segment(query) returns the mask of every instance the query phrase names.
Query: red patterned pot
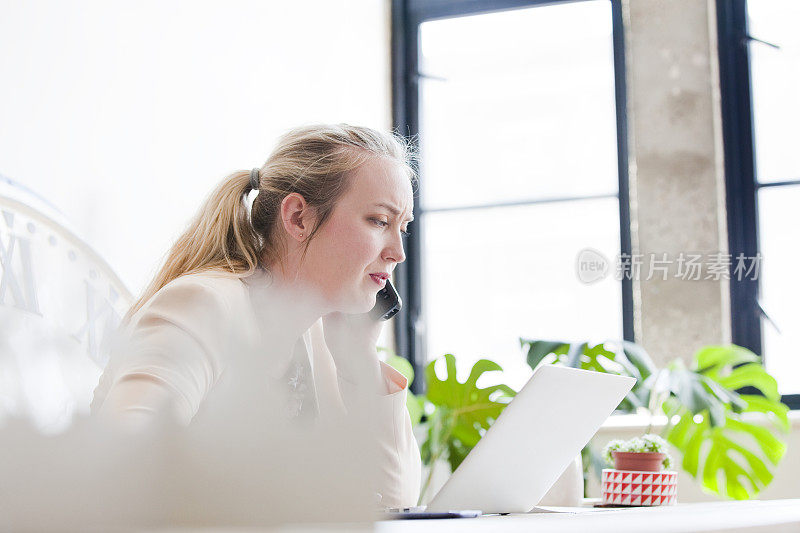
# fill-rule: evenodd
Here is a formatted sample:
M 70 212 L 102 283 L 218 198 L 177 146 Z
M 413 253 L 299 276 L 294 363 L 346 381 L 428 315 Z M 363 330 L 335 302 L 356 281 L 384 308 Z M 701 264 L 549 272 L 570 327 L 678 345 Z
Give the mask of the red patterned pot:
M 628 452 L 612 451 L 616 470 L 647 471 L 656 472 L 662 470 L 662 463 L 667 454 L 654 452 Z
M 652 506 L 673 505 L 677 503 L 677 472 L 671 471 L 652 472 L 648 471 L 630 471 L 611 469 L 603 469 L 602 474 L 602 504 L 607 505 L 634 506 Z

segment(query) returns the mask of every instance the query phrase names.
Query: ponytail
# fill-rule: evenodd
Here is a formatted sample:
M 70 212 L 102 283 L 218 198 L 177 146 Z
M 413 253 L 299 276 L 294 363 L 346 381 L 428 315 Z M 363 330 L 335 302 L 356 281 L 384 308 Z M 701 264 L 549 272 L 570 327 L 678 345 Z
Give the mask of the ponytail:
M 243 276 L 253 273 L 257 267 L 260 245 L 259 238 L 249 221 L 244 197 L 250 190 L 250 171 L 237 171 L 225 178 L 208 197 L 199 211 L 169 251 L 162 267 L 141 296 L 128 311 L 122 322 L 128 322 L 134 313 L 161 288 L 181 275 L 211 270 L 224 271 Z

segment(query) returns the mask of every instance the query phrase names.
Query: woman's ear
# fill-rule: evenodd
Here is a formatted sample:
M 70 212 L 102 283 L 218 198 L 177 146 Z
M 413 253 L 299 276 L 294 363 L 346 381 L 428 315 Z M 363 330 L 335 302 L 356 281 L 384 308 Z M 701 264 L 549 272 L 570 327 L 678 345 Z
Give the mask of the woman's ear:
M 290 193 L 281 201 L 281 217 L 285 231 L 291 237 L 301 241 L 308 237 L 314 227 L 315 217 L 315 211 L 305 200 L 299 193 Z

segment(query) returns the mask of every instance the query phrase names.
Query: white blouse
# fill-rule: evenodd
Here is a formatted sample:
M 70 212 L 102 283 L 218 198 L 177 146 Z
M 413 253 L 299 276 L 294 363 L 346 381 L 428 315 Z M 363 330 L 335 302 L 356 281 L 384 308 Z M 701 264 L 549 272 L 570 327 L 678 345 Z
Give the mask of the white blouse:
M 229 387 L 238 371 L 263 375 L 265 386 L 283 388 L 283 413 L 287 418 L 313 421 L 331 411 L 346 412 L 361 396 L 357 386 L 337 377 L 334 361 L 325 344 L 321 318 L 297 341 L 293 353 L 279 355 L 263 350 L 270 340 L 261 337 L 258 307 L 252 303 L 269 282 L 267 273 L 260 268 L 252 276 L 243 278 L 222 272 L 205 272 L 181 276 L 164 286 L 135 313 L 111 350 L 109 362 L 95 390 L 91 411 L 112 411 L 130 418 L 146 418 L 164 407 L 166 400 L 173 402 L 183 423 L 188 424 Z M 406 406 L 407 379 L 390 366 L 380 362 L 385 391 L 371 399 L 371 407 L 377 409 L 378 415 L 374 432 L 379 444 L 381 504 L 390 507 L 416 506 L 420 489 L 421 459 Z M 270 354 L 255 359 L 258 368 L 253 368 L 253 360 L 245 362 L 242 354 L 250 352 Z

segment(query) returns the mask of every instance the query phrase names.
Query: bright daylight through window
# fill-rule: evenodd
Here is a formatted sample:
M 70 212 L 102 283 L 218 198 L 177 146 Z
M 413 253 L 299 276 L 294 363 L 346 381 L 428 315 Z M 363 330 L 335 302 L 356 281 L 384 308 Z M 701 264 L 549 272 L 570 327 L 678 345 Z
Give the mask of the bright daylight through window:
M 420 25 L 419 71 L 421 176 L 420 220 L 422 231 L 423 314 L 429 361 L 450 352 L 456 356 L 461 381 L 477 359 L 489 357 L 504 368 L 504 381 L 519 389 L 531 374 L 519 342 L 519 337 L 576 340 L 622 339 L 622 284 L 612 271 L 594 283 L 581 282 L 576 273 L 576 258 L 588 247 L 614 263 L 620 252 L 620 217 L 614 60 L 611 2 L 587 1 L 428 21 Z

